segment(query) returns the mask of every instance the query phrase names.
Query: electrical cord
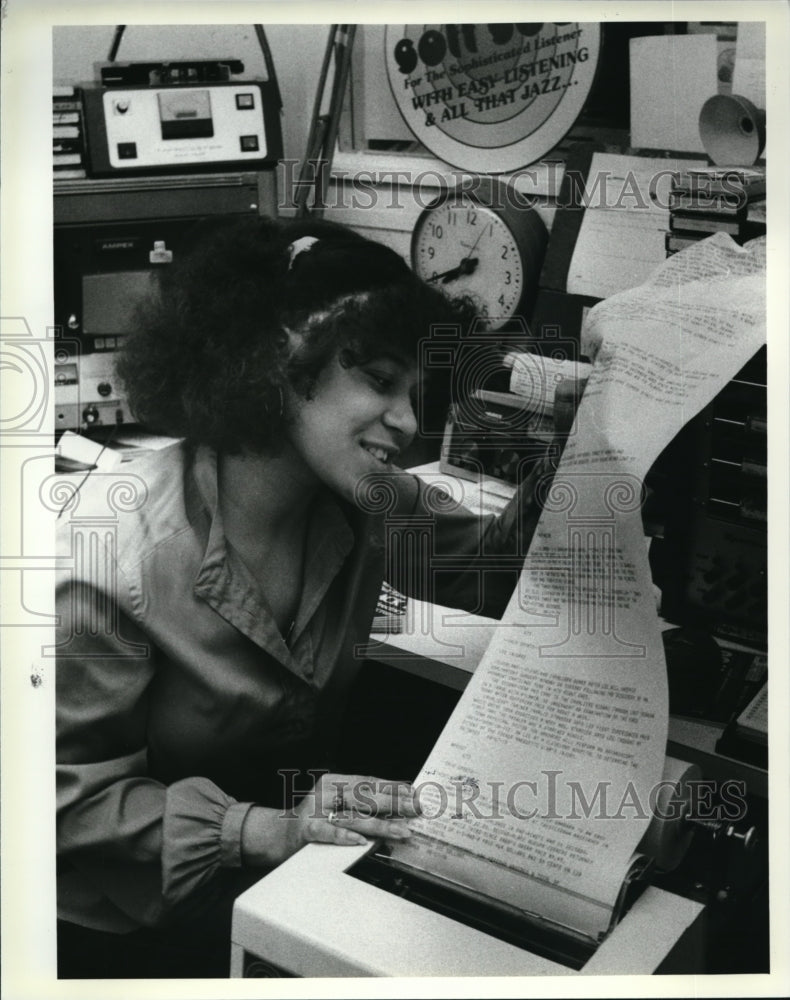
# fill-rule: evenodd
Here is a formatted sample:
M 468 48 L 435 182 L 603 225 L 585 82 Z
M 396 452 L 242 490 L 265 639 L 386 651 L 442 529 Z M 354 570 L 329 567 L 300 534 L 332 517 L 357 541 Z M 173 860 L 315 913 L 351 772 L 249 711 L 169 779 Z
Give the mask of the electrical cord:
M 117 430 L 118 424 L 113 424 L 110 431 L 99 452 L 93 465 L 88 469 L 83 477 L 75 487 L 71 495 L 61 507 L 56 519 L 59 520 L 64 512 L 76 498 L 92 472 L 98 468 L 98 461 L 103 453 L 112 442 L 115 436 Z
M 115 62 L 120 45 L 125 31 L 126 25 L 116 25 L 113 39 L 108 57 L 109 62 Z
M 277 77 L 271 52 L 263 26 L 255 23 L 254 27 L 257 39 L 263 55 L 267 74 L 269 80 L 273 86 L 278 111 L 282 111 L 283 105 Z

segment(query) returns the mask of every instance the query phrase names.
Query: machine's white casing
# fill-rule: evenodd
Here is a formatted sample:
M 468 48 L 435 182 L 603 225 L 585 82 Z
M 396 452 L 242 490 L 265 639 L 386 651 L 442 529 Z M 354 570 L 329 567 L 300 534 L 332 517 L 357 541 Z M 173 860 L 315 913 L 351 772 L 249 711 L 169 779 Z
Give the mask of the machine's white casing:
M 133 420 L 123 389 L 115 372 L 115 351 L 108 351 L 60 358 L 55 358 L 55 384 L 54 393 L 56 430 L 84 430 L 93 426 L 129 423 Z
M 649 886 L 578 974 L 572 969 L 533 954 L 348 875 L 348 871 L 370 848 L 313 844 L 308 845 L 241 895 L 235 903 L 232 932 L 231 975 L 235 977 L 285 974 L 300 977 L 494 976 L 649 974 L 656 972 L 701 973 L 704 906 L 698 903 Z
M 265 158 L 268 152 L 265 132 L 263 103 L 260 89 L 254 82 L 223 86 L 199 85 L 195 87 L 110 89 L 103 93 L 102 98 L 109 162 L 114 169 L 129 167 L 158 167 L 196 162 L 221 164 L 238 160 L 245 155 L 242 136 L 248 139 L 248 159 Z M 203 114 L 212 131 L 209 136 L 164 139 L 161 131 L 163 119 L 177 120 L 180 113 L 187 115 Z M 133 143 L 136 147 L 134 160 L 123 159 L 118 150 L 126 143 Z M 179 112 L 178 101 L 184 105 L 185 111 Z

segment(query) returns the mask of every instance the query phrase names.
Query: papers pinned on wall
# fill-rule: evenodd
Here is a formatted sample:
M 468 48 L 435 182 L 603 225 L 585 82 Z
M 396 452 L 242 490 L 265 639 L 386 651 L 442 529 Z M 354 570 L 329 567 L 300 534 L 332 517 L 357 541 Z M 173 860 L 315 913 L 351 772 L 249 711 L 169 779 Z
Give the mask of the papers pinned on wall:
M 699 113 L 705 101 L 718 92 L 718 41 L 714 34 L 660 35 L 632 39 L 630 45 L 631 145 L 636 148 L 669 150 L 677 152 L 700 152 L 704 150 L 699 132 Z

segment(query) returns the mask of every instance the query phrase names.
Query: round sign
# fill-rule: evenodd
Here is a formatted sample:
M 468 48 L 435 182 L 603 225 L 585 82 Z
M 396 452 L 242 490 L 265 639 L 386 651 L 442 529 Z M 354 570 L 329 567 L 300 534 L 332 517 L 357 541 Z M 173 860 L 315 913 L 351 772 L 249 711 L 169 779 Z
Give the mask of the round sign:
M 555 146 L 572 127 L 592 87 L 600 45 L 600 25 L 554 21 L 549 23 L 388 26 L 385 33 L 385 58 L 391 90 L 403 118 L 418 140 L 440 159 L 460 168 L 486 173 L 503 173 L 533 163 Z

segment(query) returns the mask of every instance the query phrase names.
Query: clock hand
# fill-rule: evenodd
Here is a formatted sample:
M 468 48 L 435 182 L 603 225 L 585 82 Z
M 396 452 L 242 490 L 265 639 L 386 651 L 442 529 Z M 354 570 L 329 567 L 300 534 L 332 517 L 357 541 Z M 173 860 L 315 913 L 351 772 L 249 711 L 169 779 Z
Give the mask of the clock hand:
M 426 283 L 433 283 L 441 280 L 444 283 L 448 283 L 461 276 L 473 273 L 480 261 L 476 258 L 471 258 L 467 257 L 462 260 L 458 266 L 426 279 Z
M 447 273 L 443 278 L 442 284 L 448 283 L 458 277 L 465 275 L 472 274 L 476 269 L 480 259 L 468 257 L 462 259 L 458 267 Z
M 466 256 L 465 260 L 469 260 L 474 252 L 482 237 L 485 231 L 486 226 L 482 226 L 477 238 Z M 464 262 L 462 259 L 462 265 Z M 463 245 L 466 246 L 466 244 Z
M 461 261 L 458 267 L 449 270 L 435 276 L 427 280 L 428 284 L 440 280 L 444 283 L 448 283 L 461 276 L 473 273 L 479 263 L 479 259 L 471 257 L 485 232 L 486 227 L 482 226 L 474 243 L 467 254 Z M 468 244 L 461 242 L 461 245 L 467 248 Z

